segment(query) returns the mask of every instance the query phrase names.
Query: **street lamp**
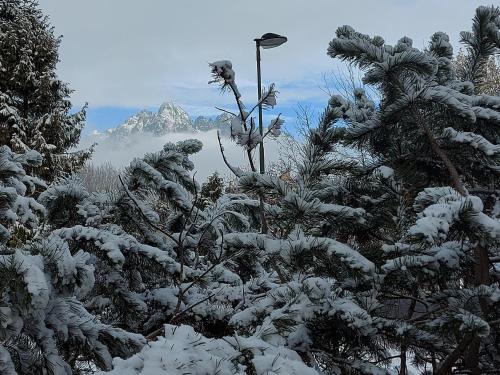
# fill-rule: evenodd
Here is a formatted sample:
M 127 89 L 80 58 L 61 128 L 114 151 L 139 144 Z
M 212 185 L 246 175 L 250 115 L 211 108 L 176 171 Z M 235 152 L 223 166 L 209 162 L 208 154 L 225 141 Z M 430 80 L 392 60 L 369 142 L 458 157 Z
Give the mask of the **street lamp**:
M 263 137 L 262 105 L 262 103 L 260 103 L 262 94 L 261 84 L 260 47 L 264 49 L 268 49 L 277 47 L 286 42 L 287 38 L 283 36 L 273 33 L 266 33 L 260 38 L 253 39 L 256 43 L 257 76 L 258 82 L 259 120 L 259 128 L 260 136 Z M 260 143 L 259 151 L 260 163 L 260 173 L 264 174 L 265 170 L 264 163 L 264 153 L 263 138 Z

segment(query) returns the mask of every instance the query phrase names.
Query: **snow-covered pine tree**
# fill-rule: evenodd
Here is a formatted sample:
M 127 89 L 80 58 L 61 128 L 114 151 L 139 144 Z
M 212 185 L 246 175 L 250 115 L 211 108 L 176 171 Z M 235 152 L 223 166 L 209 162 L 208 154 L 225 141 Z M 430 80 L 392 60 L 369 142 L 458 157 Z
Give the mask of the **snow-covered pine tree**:
M 240 146 L 244 149 L 247 156 L 250 169 L 253 173 L 257 171 L 254 160 L 254 154 L 257 146 L 263 142 L 266 137 L 271 136 L 280 136 L 284 122 L 280 114 L 271 120 L 266 129 L 261 133 L 258 125 L 253 114 L 256 109 L 260 106 L 265 109 L 273 108 L 276 104 L 277 91 L 273 82 L 267 89 L 263 89 L 260 100 L 247 112 L 239 90 L 235 80 L 235 73 L 232 67 L 232 63 L 227 60 L 220 60 L 210 64 L 213 80 L 208 83 L 219 83 L 221 91 L 229 91 L 233 95 L 237 109 L 236 113 L 225 111 L 231 118 L 229 123 L 231 138 Z M 268 228 L 266 218 L 264 206 L 264 191 L 259 191 L 260 209 L 260 221 L 262 233 L 267 233 Z M 218 137 L 220 148 L 224 161 L 228 167 L 235 176 L 239 176 L 242 172 L 239 168 L 231 165 L 224 153 L 224 148 L 221 142 L 220 133 L 218 131 Z
M 69 97 L 71 90 L 68 85 L 57 78 L 56 67 L 58 60 L 58 49 L 61 39 L 56 37 L 47 17 L 42 14 L 35 0 L 0 0 L 0 87 L 0 143 L 9 146 L 13 151 L 20 152 L 31 149 L 38 151 L 43 157 L 42 163 L 34 172 L 45 180 L 52 181 L 59 173 L 75 171 L 90 157 L 90 149 L 72 153 L 70 149 L 78 144 L 85 119 L 85 108 L 75 113 L 71 113 L 72 106 Z
M 500 223 L 497 218 L 499 151 L 500 97 L 481 94 L 486 63 L 500 51 L 500 10 L 495 7 L 479 7 L 474 15 L 472 32 L 461 32 L 461 40 L 467 47 L 463 71 L 457 72 L 452 62 L 453 50 L 447 35 L 441 32 L 433 34 L 427 49 L 421 51 L 413 47 L 411 39 L 405 36 L 394 46 L 388 46 L 380 36 L 370 37 L 345 26 L 339 28 L 328 49 L 330 56 L 346 60 L 366 72 L 362 81 L 378 90 L 381 100 L 377 105 L 367 99 L 363 89 L 356 90 L 354 101 L 334 96 L 329 104 L 339 110 L 346 125 L 338 127 L 332 140 L 368 152 L 370 156 L 369 164 L 352 163 L 341 166 L 347 174 L 339 198 L 367 211 L 369 229 L 364 236 L 357 235 L 355 241 L 363 253 L 373 252 L 381 268 L 380 281 L 377 287 L 378 316 L 387 328 L 392 325 L 395 329 L 386 331 L 383 339 L 400 359 L 400 374 L 407 374 L 406 361 L 411 356 L 420 368 L 438 374 L 448 374 L 454 371 L 479 374 L 496 372 L 500 364 L 499 341 L 500 293 L 499 286 L 499 237 Z
M 267 273 L 258 272 L 263 268 L 254 256 L 257 252 L 250 248 L 227 246 L 225 238 L 235 232 L 245 236 L 250 229 L 257 233 L 260 228 L 257 212 L 260 203 L 241 194 L 227 194 L 206 206 L 203 211 L 198 208 L 198 186 L 187 174 L 194 167 L 187 157 L 201 148 L 199 141 L 189 140 L 173 144 L 166 144 L 163 150 L 133 161 L 122 179 L 122 191 L 118 194 L 87 194 L 71 180 L 61 181 L 47 189 L 40 199 L 45 202 L 54 223 L 61 217 L 75 217 L 62 211 L 61 206 L 73 201 L 73 211 L 82 216 L 84 223 L 54 230 L 55 234 L 69 241 L 71 251 L 82 248 L 91 253 L 96 269 L 96 285 L 87 301 L 87 306 L 105 321 L 144 334 L 151 340 L 159 340 L 128 361 L 115 361 L 116 370 L 121 372 L 131 368 L 168 374 L 213 370 L 228 374 L 277 374 L 285 368 L 289 374 L 317 374 L 306 366 L 296 352 L 278 345 L 269 344 L 257 335 L 240 337 L 231 323 L 231 317 L 246 306 L 247 300 L 262 297 L 263 286 L 269 283 Z M 163 362 L 165 344 L 171 349 L 172 361 Z M 182 323 L 192 326 L 175 327 Z
M 91 255 L 80 249 L 71 252 L 67 242 L 40 224 L 44 222 L 48 210 L 31 196 L 38 190 L 45 188 L 45 183 L 38 178 L 26 174 L 25 167 L 38 167 L 43 160 L 37 151 L 27 151 L 22 154 L 13 153 L 7 146 L 0 146 L 0 346 L 0 373 L 8 375 L 25 374 L 44 374 L 67 375 L 84 371 L 89 363 L 104 369 L 110 369 L 112 357 L 127 357 L 138 351 L 146 342 L 142 336 L 129 333 L 102 323 L 88 312 L 81 301 L 94 287 L 94 267 L 91 262 Z
M 149 338 L 164 335 L 132 359 L 116 362 L 116 371 L 125 372 L 133 366 L 146 375 L 149 371 L 168 374 L 197 373 L 246 374 L 317 374 L 294 349 L 300 346 L 307 347 L 307 336 L 302 334 L 307 319 L 320 309 L 317 305 L 324 295 L 329 295 L 331 280 L 302 277 L 298 271 L 284 276 L 278 268 L 277 261 L 286 261 L 295 247 L 331 249 L 331 257 L 345 256 L 344 263 L 352 263 L 360 275 L 370 274 L 370 263 L 347 246 L 330 241 L 316 245 L 313 238 L 304 239 L 261 234 L 259 193 L 253 199 L 243 194 L 225 194 L 201 211 L 194 203 L 188 213 L 182 213 L 182 221 L 170 220 L 155 222 L 153 218 L 145 220 L 149 227 L 157 230 L 154 236 L 165 237 L 172 248 L 171 254 L 182 266 L 178 276 L 162 280 L 163 285 L 151 293 L 157 312 L 156 323 L 170 323 L 153 332 Z M 253 120 L 248 119 L 249 127 L 245 128 L 234 114 L 232 132 L 247 152 L 252 165 L 251 152 L 258 142 L 251 142 L 257 136 L 252 126 Z M 149 212 L 140 196 L 134 192 L 134 185 L 128 182 L 127 191 L 144 214 Z M 224 62 L 211 65 L 225 77 L 234 77 L 230 62 Z M 168 345 L 176 361 L 164 360 L 162 350 Z M 169 234 L 159 225 L 174 222 L 177 229 L 170 228 Z M 236 83 L 232 79 L 230 86 L 239 101 Z M 241 179 L 246 177 L 238 168 L 230 167 Z M 312 366 L 313 356 L 309 358 L 305 349 L 304 359 Z M 309 306 L 307 295 L 315 301 L 314 306 Z M 192 327 L 171 325 L 180 323 L 188 324 Z M 296 313 L 305 319 L 295 321 Z M 240 105 L 240 117 L 246 113 Z M 347 306 L 349 301 L 338 302 Z M 250 176 L 262 176 L 253 172 Z M 292 345 L 286 347 L 288 340 Z
M 182 267 L 178 261 L 175 246 L 177 239 L 173 237 L 174 231 L 185 226 L 192 208 L 192 194 L 198 187 L 187 172 L 193 168 L 188 156 L 202 147 L 196 140 L 190 143 L 186 141 L 177 145 L 167 144 L 162 151 L 146 155 L 143 159 L 134 159 L 126 171 L 115 191 L 88 193 L 77 178 L 69 178 L 57 181 L 44 192 L 40 199 L 47 206 L 50 223 L 58 228 L 55 233 L 69 241 L 71 251 L 82 248 L 91 253 L 94 260 L 96 278 L 98 282 L 86 301 L 88 308 L 100 316 L 103 321 L 146 335 L 149 331 L 147 321 L 151 317 L 148 304 L 155 289 L 176 280 Z M 165 235 L 149 224 L 158 225 L 161 221 Z M 156 312 L 160 315 L 161 307 Z
M 202 148 L 198 140 L 187 140 L 173 144 L 169 143 L 160 151 L 132 161 L 122 177 L 119 191 L 88 194 L 74 178 L 58 181 L 44 192 L 40 199 L 46 205 L 51 224 L 58 227 L 53 233 L 69 242 L 71 251 L 82 249 L 92 254 L 97 284 L 85 301 L 90 311 L 98 315 L 102 321 L 154 339 L 163 332 L 164 324 L 190 323 L 201 333 L 213 337 L 229 332 L 228 322 L 234 309 L 244 297 L 242 279 L 230 269 L 243 267 L 246 258 L 238 253 L 226 254 L 221 246 L 223 236 L 229 232 L 248 229 L 252 223 L 257 223 L 254 212 L 259 203 L 241 195 L 224 195 L 201 210 L 198 206 L 199 186 L 188 173 L 194 168 L 189 156 Z
M 375 264 L 360 253 L 354 244 L 352 234 L 366 229 L 365 210 L 335 203 L 342 187 L 337 185 L 332 174 L 337 167 L 332 154 L 336 132 L 333 126 L 343 117 L 341 111 L 332 103 L 322 116 L 318 128 L 310 131 L 302 151 L 302 160 L 297 167 L 298 173 L 289 181 L 255 172 L 244 173 L 228 163 L 229 168 L 238 176 L 240 189 L 247 194 L 265 197 L 265 214 L 269 229 L 269 233 L 232 233 L 225 236 L 223 246 L 232 252 L 242 248 L 247 254 L 246 268 L 237 270 L 238 275 L 249 280 L 264 280 L 256 290 L 255 286 L 246 290 L 246 298 L 241 311 L 234 314 L 229 322 L 239 334 L 255 336 L 271 344 L 295 350 L 307 364 L 326 373 L 384 373 L 389 354 L 383 343 L 384 331 L 391 330 L 377 316 L 376 287 L 378 280 Z M 212 71 L 223 88 L 231 87 L 239 108 L 243 108 L 230 62 L 225 61 L 212 64 Z M 242 114 L 251 125 L 249 115 L 244 110 L 232 120 L 232 126 L 239 125 Z
M 185 325 L 165 325 L 165 336 L 146 346 L 143 351 L 129 359 L 124 361 L 116 359 L 114 371 L 103 373 L 99 373 L 95 375 L 139 375 L 175 375 L 198 374 L 238 375 L 320 375 L 317 371 L 305 365 L 296 352 L 281 346 L 271 345 L 267 342 L 256 337 L 247 337 L 236 335 L 219 338 L 208 338 L 193 330 L 193 326 Z
M 245 150 L 251 171 L 256 172 L 256 170 L 253 154 L 257 146 L 268 136 L 278 136 L 285 121 L 280 118 L 281 114 L 275 118 L 269 123 L 265 132 L 261 135 L 253 114 L 260 104 L 264 108 L 273 108 L 276 104 L 277 91 L 274 84 L 263 90 L 260 101 L 247 111 L 241 97 L 241 94 L 235 80 L 235 73 L 232 67 L 232 63 L 227 60 L 221 60 L 210 64 L 213 80 L 208 83 L 216 83 L 220 85 L 221 91 L 230 91 L 236 101 L 237 113 L 226 111 L 227 115 L 231 115 L 230 124 L 231 138 L 240 146 Z M 232 166 L 225 156 L 223 147 L 219 134 L 219 142 L 221 151 L 227 166 L 237 177 L 242 172 L 236 167 Z

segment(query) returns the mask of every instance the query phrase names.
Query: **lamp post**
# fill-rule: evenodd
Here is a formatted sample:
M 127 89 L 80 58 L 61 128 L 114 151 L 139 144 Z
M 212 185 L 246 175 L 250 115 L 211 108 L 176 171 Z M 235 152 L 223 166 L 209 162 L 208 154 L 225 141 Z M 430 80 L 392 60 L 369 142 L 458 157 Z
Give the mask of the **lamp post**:
M 258 107 L 259 113 L 259 132 L 261 137 L 263 137 L 262 105 L 261 101 L 262 93 L 261 83 L 260 48 L 267 49 L 274 48 L 279 46 L 287 41 L 287 37 L 272 33 L 266 33 L 260 38 L 253 39 L 256 43 L 257 76 L 258 86 L 258 99 L 259 103 Z M 265 170 L 264 157 L 264 151 L 263 138 L 260 143 L 259 149 L 260 167 L 260 173 L 264 174 Z

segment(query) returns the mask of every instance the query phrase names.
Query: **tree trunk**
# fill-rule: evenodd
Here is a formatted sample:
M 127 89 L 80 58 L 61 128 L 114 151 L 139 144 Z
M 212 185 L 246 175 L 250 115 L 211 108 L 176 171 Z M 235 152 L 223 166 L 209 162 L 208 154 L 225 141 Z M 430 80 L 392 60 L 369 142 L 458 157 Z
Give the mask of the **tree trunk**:
M 407 375 L 407 367 L 406 360 L 407 360 L 406 356 L 407 350 L 406 345 L 401 345 L 400 362 L 400 368 L 399 375 Z
M 487 249 L 480 245 L 477 245 L 474 250 L 474 282 L 475 286 L 485 285 L 489 285 L 489 258 Z M 465 368 L 469 370 L 472 375 L 481 375 L 481 371 L 479 367 L 479 362 L 481 345 L 481 341 L 479 337 L 475 337 L 472 341 L 464 355 L 464 362 Z M 487 311 L 487 304 L 484 298 L 479 298 L 479 304 L 484 316 Z
M 458 345 L 439 365 L 437 371 L 435 371 L 435 375 L 452 375 L 452 368 L 455 363 L 462 354 L 467 348 L 472 341 L 473 337 L 469 334 L 464 336 L 461 341 Z
M 422 114 L 416 108 L 412 108 L 412 113 L 418 125 L 424 132 L 431 148 L 437 155 L 441 160 L 445 166 L 449 174 L 452 186 L 463 196 L 467 196 L 467 192 L 459 175 L 457 170 L 454 165 L 451 161 L 448 156 L 441 148 L 437 142 L 433 133 L 431 129 L 426 125 L 426 120 Z

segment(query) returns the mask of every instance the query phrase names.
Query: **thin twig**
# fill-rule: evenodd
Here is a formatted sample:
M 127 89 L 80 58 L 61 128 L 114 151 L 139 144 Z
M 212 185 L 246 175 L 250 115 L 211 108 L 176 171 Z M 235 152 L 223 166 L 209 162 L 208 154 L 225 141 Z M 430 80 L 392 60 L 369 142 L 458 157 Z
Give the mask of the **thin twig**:
M 281 115 L 281 113 L 279 113 L 272 127 L 268 129 L 266 133 L 263 135 L 262 139 L 264 140 L 265 137 L 275 128 L 278 123 L 279 119 Z
M 225 155 L 221 140 L 220 133 L 221 132 L 217 131 L 217 135 L 220 149 L 223 159 L 226 165 L 236 177 L 240 177 L 241 175 L 234 167 L 229 164 Z
M 210 294 L 210 295 L 195 303 L 189 306 L 185 309 L 174 315 L 170 321 L 171 324 L 175 323 L 180 317 L 186 313 L 191 310 L 198 305 L 204 302 L 217 295 L 220 291 L 219 292 Z
M 236 117 L 238 116 L 238 115 L 232 112 L 216 106 L 215 109 L 216 107 L 216 109 L 221 111 L 232 115 Z
M 265 96 L 261 98 L 261 100 L 257 102 L 257 104 L 253 107 L 252 108 L 247 114 L 247 119 L 253 111 L 267 99 L 271 93 L 271 90 L 268 90 Z

